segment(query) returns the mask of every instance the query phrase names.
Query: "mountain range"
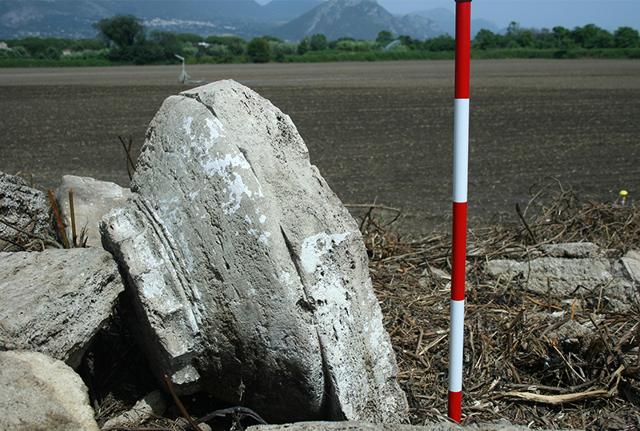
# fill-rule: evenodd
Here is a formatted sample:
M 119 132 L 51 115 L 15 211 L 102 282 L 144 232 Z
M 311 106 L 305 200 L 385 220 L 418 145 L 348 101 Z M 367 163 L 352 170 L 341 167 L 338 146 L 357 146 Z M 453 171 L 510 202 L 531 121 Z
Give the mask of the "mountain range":
M 316 33 L 323 33 L 330 39 L 349 37 L 361 39 L 374 39 L 380 30 L 385 30 L 422 39 L 445 33 L 451 33 L 454 25 L 453 13 L 445 8 L 399 16 L 391 13 L 374 0 L 273 0 L 267 4 L 262 5 L 253 0 L 0 0 L 0 40 L 32 35 L 73 38 L 92 37 L 96 34 L 93 24 L 100 19 L 120 14 L 130 14 L 139 17 L 150 30 L 197 33 L 202 35 L 219 34 L 231 34 L 247 38 L 268 34 L 290 40 L 297 40 Z M 477 23 L 485 28 L 496 29 L 490 22 Z

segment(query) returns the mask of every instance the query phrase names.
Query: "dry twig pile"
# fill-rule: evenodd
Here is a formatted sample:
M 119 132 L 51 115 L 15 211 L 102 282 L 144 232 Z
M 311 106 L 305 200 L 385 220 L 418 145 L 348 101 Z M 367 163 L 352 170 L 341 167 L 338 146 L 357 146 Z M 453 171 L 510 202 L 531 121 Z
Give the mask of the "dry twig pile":
M 640 308 L 635 304 L 630 313 L 616 314 L 601 303 L 596 292 L 581 291 L 570 298 L 549 292 L 543 295 L 527 291 L 522 280 L 494 279 L 485 272 L 485 262 L 500 258 L 526 260 L 540 256 L 539 248 L 541 244 L 587 241 L 596 243 L 612 257 L 618 257 L 631 248 L 640 248 L 640 208 L 590 202 L 580 203 L 571 191 L 560 190 L 556 194 L 545 188 L 536 193 L 525 209 L 518 208 L 519 224 L 480 229 L 472 232 L 468 248 L 468 304 L 465 347 L 465 422 L 490 421 L 506 418 L 517 424 L 548 428 L 569 427 L 600 429 L 637 429 L 640 425 L 640 366 L 638 349 L 640 338 Z M 450 236 L 435 235 L 409 243 L 383 225 L 370 213 L 362 225 L 371 259 L 371 270 L 376 292 L 382 304 L 385 322 L 398 356 L 401 381 L 410 398 L 412 422 L 416 424 L 442 419 L 446 415 L 449 297 L 450 293 Z M 593 327 L 593 333 L 559 342 L 548 334 L 570 320 Z

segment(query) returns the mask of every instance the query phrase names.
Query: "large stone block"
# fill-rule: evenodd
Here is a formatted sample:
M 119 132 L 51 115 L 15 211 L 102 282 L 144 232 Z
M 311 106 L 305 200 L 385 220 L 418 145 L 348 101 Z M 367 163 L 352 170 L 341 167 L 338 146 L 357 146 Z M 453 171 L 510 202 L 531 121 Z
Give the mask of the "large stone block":
M 99 428 L 94 418 L 94 412 L 90 406 L 87 390 L 82 380 L 71 368 L 60 361 L 36 352 L 26 352 L 10 351 L 0 353 L 0 430 L 24 431 L 98 431 Z
M 114 254 L 130 280 L 145 333 L 144 340 L 158 374 L 168 373 L 183 393 L 204 388 L 226 402 L 247 405 L 272 420 L 333 419 L 364 419 L 381 422 L 404 421 L 407 401 L 397 382 L 395 358 L 369 276 L 367 256 L 357 224 L 310 161 L 307 149 L 290 118 L 253 91 L 233 81 L 221 81 L 168 98 L 150 124 L 132 184 L 133 197 L 130 205 L 111 212 L 103 221 L 103 242 Z
M 101 249 L 78 249 L 65 250 L 55 249 L 37 252 L 0 253 L 0 346 L 0 350 L 10 349 L 35 350 L 64 361 L 75 368 L 79 365 L 83 354 L 93 337 L 109 318 L 118 296 L 124 289 L 116 264 L 111 255 Z

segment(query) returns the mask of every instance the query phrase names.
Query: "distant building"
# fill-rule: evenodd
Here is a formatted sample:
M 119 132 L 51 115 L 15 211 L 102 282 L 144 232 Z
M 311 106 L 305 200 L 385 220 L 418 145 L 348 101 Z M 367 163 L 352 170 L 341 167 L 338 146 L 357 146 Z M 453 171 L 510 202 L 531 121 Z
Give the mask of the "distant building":
M 0 41 L 0 50 L 8 50 L 10 49 L 7 44 L 8 43 L 4 42 Z
M 206 42 L 202 41 L 203 42 L 199 42 L 197 45 L 201 47 L 207 48 L 211 46 L 212 45 Z
M 72 54 L 72 50 L 70 49 L 63 49 L 62 52 L 62 56 L 70 56 Z

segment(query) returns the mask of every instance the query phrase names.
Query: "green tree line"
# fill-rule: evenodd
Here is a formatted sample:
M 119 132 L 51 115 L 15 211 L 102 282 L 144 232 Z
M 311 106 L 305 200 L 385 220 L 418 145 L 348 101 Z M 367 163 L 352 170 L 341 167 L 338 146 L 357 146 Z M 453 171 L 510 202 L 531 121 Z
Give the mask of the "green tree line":
M 452 58 L 456 41 L 449 34 L 421 40 L 402 35 L 397 36 L 387 31 L 380 32 L 376 40 L 356 40 L 348 37 L 330 41 L 324 34 L 316 34 L 293 43 L 269 36 L 255 38 L 249 41 L 233 36 L 201 36 L 196 34 L 147 31 L 140 20 L 132 16 L 116 16 L 102 20 L 94 24 L 99 36 L 94 39 L 71 40 L 67 39 L 30 37 L 6 41 L 9 49 L 0 49 L 0 60 L 27 60 L 51 62 L 66 62 L 120 64 L 163 64 L 176 62 L 175 54 L 188 58 L 188 62 L 199 63 L 266 62 L 393 59 L 414 58 Z M 504 33 L 497 33 L 484 29 L 477 33 L 472 44 L 475 57 L 496 58 L 513 56 L 536 57 L 565 57 L 588 56 L 615 57 L 640 57 L 640 34 L 633 28 L 621 27 L 612 33 L 593 24 L 573 28 L 533 29 L 523 28 L 513 21 Z

